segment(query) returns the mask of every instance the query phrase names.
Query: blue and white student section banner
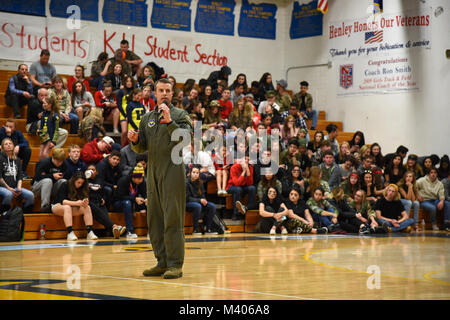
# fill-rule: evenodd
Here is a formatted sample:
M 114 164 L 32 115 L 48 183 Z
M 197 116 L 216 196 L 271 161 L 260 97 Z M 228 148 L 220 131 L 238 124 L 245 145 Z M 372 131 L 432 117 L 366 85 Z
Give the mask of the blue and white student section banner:
M 432 16 L 430 12 L 416 12 L 412 11 L 395 14 L 378 14 L 374 16 L 347 21 L 337 21 L 329 23 L 327 33 L 328 39 L 329 59 L 337 71 L 335 78 L 338 96 L 365 94 L 382 94 L 406 92 L 420 90 L 420 71 L 416 66 L 420 65 L 418 60 L 423 50 L 430 49 L 432 44 L 431 38 Z

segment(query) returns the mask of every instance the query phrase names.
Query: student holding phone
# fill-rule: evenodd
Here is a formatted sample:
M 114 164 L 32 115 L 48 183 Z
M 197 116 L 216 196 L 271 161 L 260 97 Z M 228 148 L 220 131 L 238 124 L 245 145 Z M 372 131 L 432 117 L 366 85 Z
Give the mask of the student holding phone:
M 76 241 L 78 239 L 73 230 L 72 223 L 73 225 L 73 216 L 83 215 L 87 231 L 87 240 L 97 240 L 98 238 L 93 231 L 93 219 L 91 209 L 89 205 L 89 186 L 84 172 L 78 170 L 72 177 L 72 178 L 62 184 L 52 204 L 52 211 L 55 215 L 62 216 L 68 233 L 67 238 L 68 241 Z

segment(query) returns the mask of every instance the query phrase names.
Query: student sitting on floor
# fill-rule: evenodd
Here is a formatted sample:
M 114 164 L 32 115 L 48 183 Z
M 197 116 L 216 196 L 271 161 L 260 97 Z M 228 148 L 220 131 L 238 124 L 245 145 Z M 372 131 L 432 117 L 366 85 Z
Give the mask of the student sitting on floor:
M 400 200 L 400 195 L 398 191 L 398 186 L 394 184 L 391 184 L 385 189 L 383 197 L 376 202 L 375 207 L 378 223 L 382 225 L 385 224 L 391 232 L 402 231 L 409 232 L 411 231 L 411 227 L 414 223 L 414 219 L 409 218 Z

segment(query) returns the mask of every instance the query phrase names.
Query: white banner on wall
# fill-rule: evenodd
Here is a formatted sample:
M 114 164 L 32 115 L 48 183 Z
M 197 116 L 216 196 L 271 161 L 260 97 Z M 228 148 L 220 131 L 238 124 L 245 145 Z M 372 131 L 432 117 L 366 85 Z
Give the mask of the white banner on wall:
M 78 29 L 71 29 L 66 19 L 19 15 L 0 12 L 0 59 L 23 61 L 38 61 L 41 50 L 45 49 L 49 50 L 51 55 L 50 62 L 56 65 L 64 65 L 71 66 L 80 63 L 90 68 L 89 62 L 96 60 L 98 54 L 104 51 L 112 57 L 115 50 L 119 49 L 122 38 L 128 40 L 131 50 L 141 57 L 145 63 L 152 61 L 166 68 L 166 72 L 192 73 L 193 69 L 198 74 L 208 74 L 213 70 L 218 70 L 222 66 L 230 64 L 229 54 L 233 54 L 234 50 L 228 46 L 223 46 L 223 39 L 216 35 L 202 35 L 197 37 L 185 32 L 181 35 L 176 31 L 162 31 L 149 28 L 125 26 L 83 21 Z
M 431 14 L 427 12 L 409 12 L 400 14 L 380 14 L 375 17 L 357 19 L 349 21 L 340 21 L 329 23 L 328 29 L 329 59 L 337 68 L 338 73 L 336 78 L 337 92 L 338 96 L 346 95 L 395 93 L 420 90 L 420 84 L 419 71 L 417 67 L 421 63 L 415 63 L 420 57 L 420 51 L 431 48 L 430 30 L 431 26 Z

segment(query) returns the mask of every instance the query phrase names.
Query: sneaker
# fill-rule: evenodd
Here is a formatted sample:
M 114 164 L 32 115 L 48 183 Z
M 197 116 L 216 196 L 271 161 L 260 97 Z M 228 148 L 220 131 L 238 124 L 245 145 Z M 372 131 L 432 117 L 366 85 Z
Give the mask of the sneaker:
M 202 235 L 202 231 L 201 233 L 198 229 L 194 229 L 193 233 L 191 234 L 194 235 Z
M 126 238 L 129 239 L 137 239 L 138 237 L 135 233 L 127 232 Z
M 120 135 L 120 133 L 118 129 L 116 128 L 114 128 L 113 131 L 113 135 Z
M 389 227 L 387 223 L 383 222 L 382 226 L 381 226 L 386 232 L 384 233 L 390 233 L 392 232 L 392 228 L 390 226 Z
M 236 207 L 241 214 L 244 215 L 246 214 L 247 210 L 247 208 L 239 201 L 236 202 Z
M 412 228 L 413 227 L 409 226 L 401 231 L 404 233 L 411 233 Z
M 439 229 L 437 225 L 435 224 L 432 225 L 432 230 L 435 231 L 439 231 Z
M 284 228 L 281 230 L 281 234 L 284 235 L 288 234 L 288 232 L 286 228 Z
M 114 238 L 117 239 L 119 239 L 122 234 L 126 231 L 126 227 L 122 226 L 115 226 L 113 229 Z
M 78 240 L 78 239 L 74 232 L 73 231 L 71 232 L 67 235 L 67 240 L 70 241 L 74 241 Z
M 330 231 L 328 232 L 335 232 L 339 229 L 338 224 L 331 224 L 326 228 Z
M 98 238 L 94 233 L 92 230 L 88 233 L 87 238 L 87 240 L 97 240 Z
M 328 232 L 328 228 L 326 227 L 322 227 L 317 229 L 317 234 L 327 234 Z
M 276 228 L 272 228 L 269 233 L 271 235 L 275 235 L 276 233 Z
M 366 235 L 371 233 L 370 230 L 371 229 L 366 226 L 363 226 L 359 231 L 359 235 Z
M 209 228 L 206 232 L 206 234 L 211 235 L 218 235 L 218 232 L 214 231 L 210 229 Z
M 294 232 L 296 234 L 301 234 L 303 231 L 304 230 L 300 227 L 297 227 Z

